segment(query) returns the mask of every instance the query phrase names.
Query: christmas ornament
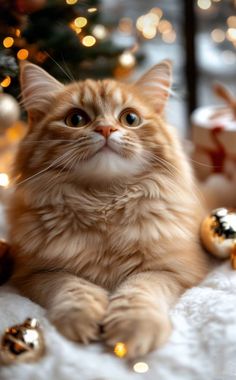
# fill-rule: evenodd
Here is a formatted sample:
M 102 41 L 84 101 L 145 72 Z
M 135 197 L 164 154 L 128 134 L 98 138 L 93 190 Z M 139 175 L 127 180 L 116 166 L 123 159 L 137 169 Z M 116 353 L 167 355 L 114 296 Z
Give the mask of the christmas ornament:
M 12 364 L 24 362 L 30 362 L 37 361 L 43 355 L 45 351 L 45 347 L 44 338 L 40 327 L 37 319 L 33 318 L 31 319 L 26 319 L 23 324 L 17 325 L 7 328 L 2 338 L 1 348 L 0 353 L 0 364 Z
M 117 342 L 114 348 L 114 352 L 117 357 L 122 358 L 127 354 L 127 348 L 125 344 L 126 343 L 121 342 Z
M 1 93 L 0 96 L 0 131 L 2 131 L 11 126 L 19 119 L 20 115 L 20 108 L 18 102 L 11 95 L 3 93 Z
M 10 248 L 9 244 L 5 241 L 4 240 L 0 240 L 0 285 L 1 285 L 6 282 L 9 278 L 12 272 L 13 268 L 13 259 L 10 252 Z
M 236 269 L 236 210 L 224 208 L 219 208 L 212 211 L 210 215 L 205 218 L 202 223 L 200 232 L 202 241 L 205 247 L 209 252 L 218 257 L 224 259 L 230 257 L 233 269 Z

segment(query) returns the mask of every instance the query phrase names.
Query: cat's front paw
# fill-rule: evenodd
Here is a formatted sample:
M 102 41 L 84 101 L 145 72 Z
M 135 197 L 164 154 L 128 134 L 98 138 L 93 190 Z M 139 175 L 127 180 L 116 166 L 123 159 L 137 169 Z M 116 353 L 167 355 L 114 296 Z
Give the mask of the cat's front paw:
M 131 359 L 142 356 L 164 344 L 167 340 L 172 330 L 171 324 L 169 318 L 164 314 L 156 309 L 151 304 L 149 308 L 144 304 L 134 305 L 136 304 L 127 300 L 124 297 L 111 300 L 106 316 L 103 323 L 103 328 L 104 332 L 103 337 L 106 344 L 112 348 L 119 342 L 125 343 L 127 350 L 126 357 Z
M 57 298 L 53 306 L 49 309 L 48 314 L 49 318 L 61 333 L 66 337 L 71 340 L 87 344 L 90 341 L 94 341 L 99 340 L 101 324 L 107 309 L 108 303 L 108 294 L 105 290 L 94 285 L 95 286 L 81 287 L 79 286 L 64 294 Z

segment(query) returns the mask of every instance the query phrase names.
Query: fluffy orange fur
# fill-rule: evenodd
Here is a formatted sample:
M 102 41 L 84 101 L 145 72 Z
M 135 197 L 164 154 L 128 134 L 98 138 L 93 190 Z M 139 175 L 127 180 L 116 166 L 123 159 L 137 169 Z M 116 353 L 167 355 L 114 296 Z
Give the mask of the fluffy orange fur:
M 15 270 L 12 280 L 22 293 L 47 308 L 49 317 L 63 334 L 72 340 L 86 342 L 101 339 L 110 347 L 120 340 L 126 343 L 129 358 L 143 355 L 165 342 L 171 331 L 171 323 L 168 315 L 169 309 L 184 290 L 199 282 L 207 272 L 209 266 L 208 261 L 199 244 L 198 228 L 204 211 L 196 191 L 191 169 L 173 128 L 166 123 L 163 117 L 163 110 L 168 97 L 171 78 L 171 63 L 163 60 L 134 84 L 124 84 L 111 80 L 96 81 L 87 80 L 63 86 L 40 68 L 26 61 L 20 70 L 24 104 L 29 114 L 29 129 L 19 148 L 12 175 L 16 180 L 8 211 L 11 242 L 16 261 Z M 67 122 L 71 114 L 80 113 L 81 125 L 75 126 Z M 129 125 L 130 113 L 135 116 L 136 125 Z

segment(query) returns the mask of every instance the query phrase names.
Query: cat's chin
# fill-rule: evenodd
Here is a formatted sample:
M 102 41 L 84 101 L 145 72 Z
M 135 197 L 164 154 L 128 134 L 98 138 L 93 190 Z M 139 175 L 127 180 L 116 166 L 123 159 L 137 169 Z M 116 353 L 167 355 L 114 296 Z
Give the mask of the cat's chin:
M 132 158 L 132 159 L 124 157 L 111 148 L 107 146 L 105 146 L 98 151 L 92 156 L 85 161 L 81 162 L 80 163 L 76 170 L 76 174 L 78 175 L 80 180 L 83 180 L 90 183 L 99 181 L 108 182 L 121 179 L 128 178 L 135 175 L 139 174 L 142 166 L 138 163 L 138 159 Z

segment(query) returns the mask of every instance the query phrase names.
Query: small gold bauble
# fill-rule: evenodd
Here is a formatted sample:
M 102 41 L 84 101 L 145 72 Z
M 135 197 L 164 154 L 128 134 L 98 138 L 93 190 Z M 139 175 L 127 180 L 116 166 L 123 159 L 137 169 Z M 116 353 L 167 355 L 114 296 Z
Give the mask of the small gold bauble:
M 16 325 L 6 329 L 6 330 L 2 338 L 0 354 L 0 364 L 11 364 L 23 362 L 30 362 L 37 361 L 43 354 L 45 350 L 45 345 L 43 335 L 38 322 L 35 318 L 31 319 L 26 319 L 24 323 L 20 325 Z
M 236 270 L 236 211 L 232 209 L 223 208 L 219 208 L 212 211 L 211 214 L 206 217 L 202 223 L 201 228 L 201 239 L 205 247 L 209 252 L 218 257 L 223 259 L 227 258 L 231 256 L 231 262 L 233 266 Z

